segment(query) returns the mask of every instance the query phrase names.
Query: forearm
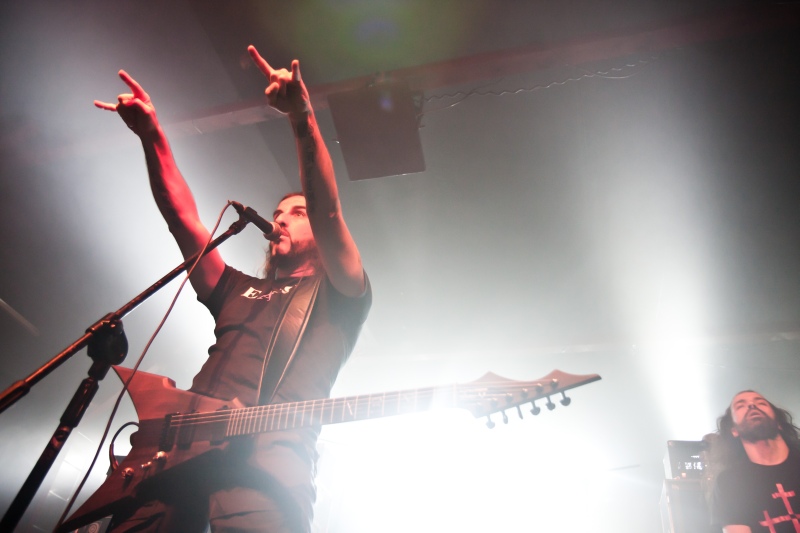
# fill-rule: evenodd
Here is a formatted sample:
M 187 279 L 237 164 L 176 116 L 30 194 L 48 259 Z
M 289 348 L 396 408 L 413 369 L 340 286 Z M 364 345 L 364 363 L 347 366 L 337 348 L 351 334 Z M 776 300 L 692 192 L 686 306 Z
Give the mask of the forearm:
M 210 234 L 200 219 L 194 198 L 186 182 L 178 169 L 167 139 L 160 127 L 156 127 L 153 131 L 141 137 L 144 150 L 152 193 L 159 209 L 178 245 L 184 258 L 188 259 L 202 249 L 210 239 Z M 224 270 L 224 264 L 218 250 L 213 250 L 202 259 L 194 270 L 190 279 L 195 291 L 201 299 L 208 298 Z
M 189 188 L 178 168 L 168 141 L 162 129 L 159 127 L 141 138 L 145 156 L 151 190 L 157 206 L 185 256 L 193 255 L 198 249 L 198 236 L 202 239 L 203 235 L 198 235 L 198 226 L 201 226 L 195 201 Z
M 313 111 L 309 111 L 289 116 L 294 133 L 297 150 L 301 183 L 306 200 L 308 214 L 313 226 L 317 226 L 325 223 L 326 219 L 337 218 L 341 216 L 341 209 L 332 161 L 330 155 L 319 130 Z

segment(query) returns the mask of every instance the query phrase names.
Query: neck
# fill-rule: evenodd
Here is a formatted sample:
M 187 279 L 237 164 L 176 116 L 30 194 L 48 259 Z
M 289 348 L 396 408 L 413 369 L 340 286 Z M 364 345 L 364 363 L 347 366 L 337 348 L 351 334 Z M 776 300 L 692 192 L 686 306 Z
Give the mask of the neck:
M 746 453 L 751 462 L 757 464 L 770 466 L 780 464 L 785 461 L 788 456 L 789 451 L 788 446 L 780 434 L 775 439 L 766 439 L 753 442 L 741 440 Z

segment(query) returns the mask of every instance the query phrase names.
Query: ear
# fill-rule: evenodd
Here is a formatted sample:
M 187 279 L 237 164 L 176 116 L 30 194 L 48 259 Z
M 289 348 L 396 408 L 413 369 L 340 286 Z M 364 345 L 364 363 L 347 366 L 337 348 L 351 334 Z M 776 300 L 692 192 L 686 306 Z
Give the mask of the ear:
M 731 429 L 731 433 L 735 438 L 739 438 L 739 434 L 737 429 L 734 427 L 732 428 Z

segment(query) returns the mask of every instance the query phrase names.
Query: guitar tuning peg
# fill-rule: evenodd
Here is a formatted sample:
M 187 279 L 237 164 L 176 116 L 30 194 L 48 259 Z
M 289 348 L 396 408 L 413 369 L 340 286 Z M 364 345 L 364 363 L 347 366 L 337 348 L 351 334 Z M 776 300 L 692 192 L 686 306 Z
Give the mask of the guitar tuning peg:
M 495 423 L 491 420 L 491 416 L 489 415 L 487 415 L 487 420 L 486 425 L 489 429 L 493 429 L 495 427 Z
M 535 404 L 535 400 L 531 402 L 532 408 L 530 411 L 534 416 L 539 415 L 541 411 L 541 409 Z
M 519 405 L 517 405 L 516 408 L 518 415 L 520 419 L 523 419 L 523 414 Z
M 508 424 L 509 419 L 505 411 L 502 411 L 502 416 L 503 422 L 504 424 Z
M 571 401 L 571 398 L 567 397 L 565 393 L 566 392 L 562 392 L 562 398 L 560 401 L 560 402 L 563 406 L 567 406 L 570 405 Z
M 556 406 L 552 401 L 548 395 L 547 397 L 547 401 L 546 406 L 550 411 L 554 410 Z

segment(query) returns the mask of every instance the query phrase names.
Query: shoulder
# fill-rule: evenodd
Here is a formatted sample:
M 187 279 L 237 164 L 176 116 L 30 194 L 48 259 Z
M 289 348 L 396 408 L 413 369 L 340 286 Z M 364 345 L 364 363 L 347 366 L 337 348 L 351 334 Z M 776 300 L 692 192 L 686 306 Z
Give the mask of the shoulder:
M 372 304 L 372 288 L 369 279 L 364 272 L 364 289 L 361 295 L 355 296 L 349 296 L 342 293 L 335 287 L 327 275 L 322 275 L 319 289 L 321 298 L 325 301 L 324 307 L 328 309 L 332 317 L 339 315 L 338 319 L 331 318 L 332 320 L 343 321 L 354 321 L 359 324 L 364 322 Z
M 328 293 L 330 293 L 332 298 L 339 300 L 343 300 L 355 302 L 359 302 L 360 304 L 371 303 L 372 295 L 372 289 L 370 281 L 365 270 L 363 271 L 364 287 L 362 292 L 360 295 L 352 296 L 347 295 L 338 290 L 327 274 L 321 274 L 322 285 Z
M 232 293 L 239 293 L 250 288 L 254 290 L 263 288 L 267 283 L 264 279 L 248 275 L 226 264 L 225 267 L 217 283 L 206 299 L 197 298 L 199 301 L 208 307 L 214 312 Z

